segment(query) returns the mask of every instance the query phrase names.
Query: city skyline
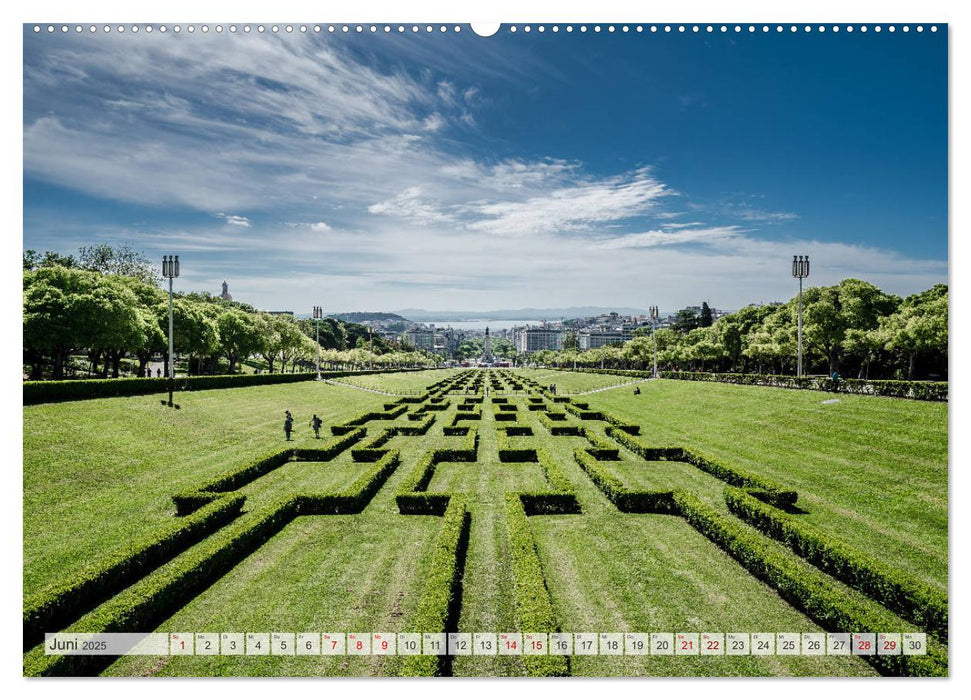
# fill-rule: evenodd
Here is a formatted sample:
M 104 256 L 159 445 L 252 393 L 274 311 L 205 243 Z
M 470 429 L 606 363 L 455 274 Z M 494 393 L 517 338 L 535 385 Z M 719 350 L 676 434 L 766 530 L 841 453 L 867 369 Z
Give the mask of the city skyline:
M 182 291 L 216 291 L 225 278 L 236 298 L 262 308 L 365 310 L 603 306 L 680 308 L 707 300 L 724 309 L 792 298 L 791 254 L 810 254 L 814 266 L 807 287 L 858 276 L 901 296 L 947 281 L 947 29 L 933 34 L 719 34 L 702 36 L 580 33 L 501 32 L 490 39 L 455 33 L 235 35 L 37 35 L 24 27 L 24 248 L 72 252 L 81 245 L 129 243 L 153 258 L 177 252 L 183 261 Z

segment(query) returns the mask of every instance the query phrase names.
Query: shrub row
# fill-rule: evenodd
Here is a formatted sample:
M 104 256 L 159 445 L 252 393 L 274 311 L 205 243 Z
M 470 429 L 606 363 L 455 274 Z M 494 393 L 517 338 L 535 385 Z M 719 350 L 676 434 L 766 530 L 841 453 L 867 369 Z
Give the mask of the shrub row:
M 515 423 L 511 425 L 497 426 L 496 430 L 504 432 L 508 436 L 531 436 L 534 434 L 531 426 L 524 424 Z
M 223 473 L 193 491 L 183 492 L 172 496 L 177 515 L 185 516 L 215 499 L 218 493 L 233 491 L 261 477 L 295 458 L 304 461 L 329 461 L 366 435 L 365 428 L 354 428 L 348 434 L 341 436 L 318 448 L 288 449 L 273 452 L 243 466 Z
M 899 620 L 874 602 L 850 598 L 823 574 L 805 563 L 779 552 L 775 545 L 733 519 L 722 515 L 690 494 L 678 490 L 673 497 L 679 512 L 692 526 L 734 558 L 751 573 L 778 591 L 781 597 L 799 609 L 825 629 L 832 631 L 875 632 L 901 629 Z M 924 656 L 864 656 L 865 660 L 882 672 L 890 675 L 931 676 L 947 675 L 947 651 L 931 637 L 928 641 L 928 654 Z
M 301 448 L 293 450 L 293 455 L 296 460 L 303 461 L 329 461 L 335 458 L 349 447 L 366 436 L 366 429 L 362 427 L 355 427 L 349 432 L 332 440 L 321 447 Z
M 729 488 L 724 492 L 729 511 L 767 535 L 783 543 L 795 553 L 827 573 L 876 600 L 889 609 L 946 643 L 948 638 L 948 597 L 894 568 L 887 566 L 793 518 L 784 512 L 739 489 Z
M 462 448 L 437 449 L 426 452 L 402 482 L 396 495 L 396 502 L 401 514 L 433 514 L 440 515 L 447 503 L 448 494 L 423 494 L 432 479 L 436 465 L 442 462 L 473 462 L 477 460 L 478 434 L 474 428 L 469 428 Z
M 517 622 L 519 629 L 525 632 L 558 632 L 557 626 L 550 597 L 534 540 L 522 502 L 517 494 L 506 494 L 505 501 L 512 557 Z M 529 676 L 569 676 L 569 665 L 567 657 L 558 655 L 540 656 L 522 656 L 526 671 Z
M 396 450 L 385 452 L 368 471 L 362 474 L 349 486 L 341 492 L 330 494 L 297 496 L 298 515 L 321 515 L 354 514 L 361 512 L 400 463 L 400 453 Z
M 893 397 L 934 401 L 948 401 L 948 382 L 903 381 L 897 380 L 864 380 L 847 378 L 839 380 L 838 393 Z M 831 378 L 815 376 L 761 375 L 757 374 L 682 372 L 660 372 L 661 378 L 696 381 L 703 381 L 797 389 L 804 389 L 834 392 L 835 388 Z
M 417 425 L 403 425 L 396 428 L 397 434 L 407 436 L 414 436 L 426 434 L 434 422 L 436 417 L 434 413 L 429 413 Z
M 619 449 L 612 443 L 607 442 L 606 440 L 595 433 L 592 429 L 584 427 L 582 430 L 582 436 L 587 440 L 590 445 L 586 450 L 599 461 L 604 461 L 608 460 L 613 461 L 619 460 Z
M 297 514 L 297 497 L 277 502 L 258 515 L 240 522 L 221 537 L 211 538 L 192 550 L 175 566 L 144 578 L 77 622 L 65 631 L 91 633 L 114 632 L 135 632 L 153 629 L 230 570 L 282 529 Z M 43 646 L 37 646 L 24 656 L 24 676 L 59 675 L 77 676 L 95 674 L 115 659 L 103 656 L 44 655 Z
M 620 444 L 648 461 L 670 460 L 687 462 L 725 482 L 732 486 L 761 491 L 763 500 L 776 505 L 794 505 L 799 493 L 758 475 L 733 467 L 729 467 L 695 450 L 677 447 L 649 447 L 640 442 L 637 438 L 613 426 L 607 426 L 606 433 Z
M 43 381 L 28 381 L 23 384 L 23 405 L 43 403 L 150 394 L 168 392 L 169 378 L 132 378 Z M 315 371 L 290 374 L 250 374 L 177 377 L 175 381 L 175 390 L 180 392 L 243 387 L 308 381 L 316 378 Z M 359 371 L 335 371 L 322 373 L 323 378 L 330 379 L 342 377 L 416 370 L 363 370 Z
M 619 429 L 632 435 L 640 435 L 640 427 L 637 425 L 628 423 L 624 420 L 605 411 L 600 411 L 601 419 L 611 424 Z
M 582 436 L 583 427 L 579 425 L 567 423 L 565 419 L 565 414 L 552 414 L 548 412 L 538 414 L 538 420 L 553 436 Z M 563 416 L 556 419 L 556 415 Z
M 290 461 L 293 455 L 293 449 L 287 449 L 280 451 L 275 451 L 248 464 L 219 475 L 195 490 L 183 492 L 173 495 L 172 499 L 178 516 L 185 516 L 195 511 L 218 497 L 217 493 L 232 491 L 264 475 Z
M 573 483 L 568 479 L 558 463 L 546 449 L 542 447 L 536 450 L 536 458 L 543 471 L 545 477 L 552 487 L 555 492 L 572 492 L 574 489 Z
M 574 448 L 574 458 L 581 469 L 586 472 L 593 482 L 618 509 L 624 512 L 670 514 L 676 511 L 671 491 L 633 491 L 627 488 L 614 473 L 586 450 L 581 448 Z
M 502 430 L 497 430 L 496 435 L 498 450 L 498 455 L 501 462 L 531 462 L 536 461 L 536 448 L 513 447 L 512 443 L 506 432 Z
M 424 587 L 411 628 L 418 633 L 445 633 L 454 629 L 459 601 L 458 596 L 459 582 L 462 574 L 461 565 L 468 542 L 470 518 L 464 495 L 456 495 L 448 498 L 448 504 L 443 514 L 443 522 L 424 581 Z M 441 668 L 443 656 L 407 656 L 398 673 L 403 676 L 436 676 Z
M 510 422 L 518 420 L 518 417 L 516 413 L 496 413 L 494 416 L 494 420 L 498 422 Z
M 246 497 L 239 495 L 224 495 L 187 517 L 172 521 L 159 531 L 141 538 L 115 551 L 68 579 L 29 596 L 24 602 L 23 621 L 23 642 L 25 650 L 41 642 L 44 634 L 61 628 L 84 613 L 221 528 L 240 514 Z

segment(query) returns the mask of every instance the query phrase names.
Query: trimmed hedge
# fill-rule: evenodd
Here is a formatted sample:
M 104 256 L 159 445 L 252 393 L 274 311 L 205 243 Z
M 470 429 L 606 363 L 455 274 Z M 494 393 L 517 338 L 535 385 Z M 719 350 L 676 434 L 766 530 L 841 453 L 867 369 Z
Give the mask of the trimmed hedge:
M 933 401 L 948 401 L 948 382 L 903 381 L 899 380 L 864 380 L 847 378 L 839 380 L 838 393 L 891 397 Z M 829 377 L 809 376 L 798 377 L 786 375 L 770 375 L 727 373 L 679 372 L 660 372 L 660 377 L 668 379 L 715 382 L 835 392 L 834 383 Z
M 343 491 L 334 494 L 298 495 L 278 501 L 253 518 L 240 523 L 224 537 L 207 540 L 187 554 L 186 558 L 157 576 L 147 576 L 68 628 L 68 632 L 107 632 L 140 631 L 153 628 L 208 587 L 272 537 L 298 515 L 349 514 L 359 513 L 381 487 L 400 462 L 398 451 L 391 451 Z M 31 650 L 24 658 L 24 675 L 89 675 L 113 662 L 113 657 L 93 656 L 46 656 L 42 646 Z
M 831 575 L 879 602 L 902 617 L 946 643 L 948 638 L 948 603 L 947 596 L 900 571 L 879 562 L 843 543 L 817 531 L 780 510 L 739 489 L 729 488 L 724 491 L 729 511 L 765 534 L 781 542 L 799 556 Z
M 586 448 L 587 452 L 594 456 L 598 461 L 616 461 L 620 459 L 619 454 L 619 449 L 599 436 L 591 429 L 584 427 L 582 430 L 582 436 L 590 443 L 590 447 Z
M 510 413 L 496 413 L 494 416 L 494 420 L 498 422 L 510 422 L 518 420 L 518 415 L 515 413 Z
M 387 452 L 367 471 L 359 476 L 352 484 L 342 491 L 335 494 L 303 495 L 297 497 L 298 515 L 324 515 L 355 514 L 362 511 L 400 463 L 400 452 L 396 450 Z
M 385 411 L 374 411 L 368 412 L 343 424 L 339 424 L 331 426 L 331 431 L 333 435 L 343 435 L 351 432 L 357 427 L 371 421 L 385 420 L 389 421 L 394 419 L 405 413 L 408 409 L 407 405 L 399 404 L 393 408 Z
M 410 628 L 419 633 L 445 633 L 456 628 L 459 588 L 462 571 L 461 564 L 464 558 L 469 535 L 470 517 L 464 495 L 456 495 L 449 498 L 443 514 L 443 522 L 424 583 L 424 589 Z M 435 676 L 440 672 L 444 657 L 418 655 L 406 657 L 399 671 L 400 676 Z
M 637 425 L 628 423 L 622 419 L 615 416 L 605 411 L 600 411 L 601 419 L 632 435 L 640 435 L 640 427 Z
M 218 493 L 233 491 L 246 484 L 274 470 L 290 461 L 293 455 L 294 449 L 285 449 L 281 451 L 273 452 L 246 465 L 221 474 L 193 491 L 187 491 L 173 495 L 172 499 L 178 516 L 185 516 L 218 498 Z
M 574 457 L 577 463 L 604 495 L 622 512 L 671 514 L 678 512 L 673 500 L 673 491 L 632 491 L 625 486 L 609 468 L 599 462 L 593 455 L 581 448 L 575 448 Z
M 23 383 L 23 405 L 29 405 L 41 403 L 151 394 L 168 392 L 169 378 L 132 378 L 43 381 L 28 381 Z M 315 371 L 291 374 L 249 374 L 176 377 L 174 390 L 180 392 L 244 387 L 307 381 L 316 379 Z M 322 376 L 328 379 L 352 376 L 416 370 L 365 370 L 349 372 L 323 372 Z
M 541 564 L 525 510 L 518 494 L 511 493 L 505 495 L 505 505 L 508 525 L 515 593 L 516 619 L 519 629 L 525 632 L 559 632 Z M 569 676 L 569 658 L 560 655 L 538 656 L 524 655 L 522 659 L 528 676 Z
M 293 457 L 299 461 L 329 461 L 335 458 L 352 445 L 366 436 L 366 429 L 362 427 L 356 427 L 346 434 L 325 444 L 321 447 L 302 448 L 293 450 Z
M 849 597 L 823 574 L 802 561 L 785 555 L 778 551 L 775 544 L 733 519 L 722 515 L 695 497 L 682 491 L 675 491 L 673 498 L 681 515 L 698 531 L 729 554 L 751 573 L 778 591 L 779 595 L 825 629 L 832 631 L 877 632 L 900 629 L 900 620 L 871 600 L 861 601 Z M 883 673 L 890 675 L 923 676 L 947 676 L 947 651 L 933 637 L 929 637 L 927 656 L 867 656 L 861 657 Z
M 416 425 L 408 425 L 398 426 L 396 429 L 397 434 L 405 436 L 414 436 L 426 434 L 434 422 L 436 418 L 434 413 L 430 413 L 425 416 L 423 420 Z
M 531 426 L 524 424 L 514 423 L 516 424 L 501 426 L 496 426 L 496 430 L 505 432 L 507 436 L 531 436 L 534 434 Z
M 537 461 L 536 448 L 513 447 L 511 441 L 505 431 L 497 430 L 496 436 L 499 460 L 502 462 L 533 462 Z
M 417 464 L 401 483 L 395 498 L 401 514 L 426 514 L 441 515 L 448 500 L 449 494 L 429 494 L 423 493 L 431 481 L 437 464 L 443 462 L 476 462 L 479 443 L 477 429 L 469 428 L 462 448 L 437 449 L 426 452 L 419 460 Z
M 144 576 L 226 525 L 240 514 L 245 500 L 243 495 L 226 495 L 213 498 L 213 502 L 202 507 L 190 516 L 172 521 L 162 530 L 143 537 L 111 553 L 74 576 L 29 596 L 24 602 L 23 621 L 23 642 L 25 650 L 43 641 L 43 633 L 57 630 Z
M 286 449 L 272 453 L 240 468 L 233 469 L 214 478 L 197 489 L 173 495 L 172 499 L 176 507 L 176 515 L 183 516 L 189 514 L 216 498 L 217 494 L 233 491 L 259 478 L 285 464 L 295 457 L 302 461 L 329 461 L 366 435 L 365 428 L 353 428 L 351 432 L 331 441 L 320 448 Z
M 291 498 L 273 504 L 258 516 L 227 532 L 225 537 L 206 541 L 187 554 L 186 558 L 159 574 L 144 578 L 71 626 L 66 632 L 134 632 L 152 629 L 211 585 L 282 529 L 296 515 L 296 498 Z M 37 646 L 24 656 L 24 676 L 69 676 L 94 675 L 114 661 L 113 657 L 98 656 L 44 655 L 43 646 Z
M 758 475 L 733 467 L 729 467 L 695 450 L 677 447 L 648 447 L 633 436 L 613 426 L 606 426 L 606 434 L 628 449 L 648 461 L 670 460 L 687 462 L 730 485 L 760 491 L 764 500 L 775 505 L 794 505 L 798 498 L 798 493 Z
M 541 447 L 536 450 L 536 460 L 540 465 L 547 480 L 556 492 L 572 492 L 574 488 L 573 484 L 567 477 L 557 462 L 547 450 Z

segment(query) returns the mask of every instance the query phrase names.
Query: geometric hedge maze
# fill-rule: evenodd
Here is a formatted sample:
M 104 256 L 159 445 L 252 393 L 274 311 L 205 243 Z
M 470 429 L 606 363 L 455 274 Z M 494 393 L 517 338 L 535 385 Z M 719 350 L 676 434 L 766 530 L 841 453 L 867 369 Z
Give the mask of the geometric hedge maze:
M 842 632 L 923 631 L 928 634 L 927 655 L 862 657 L 885 675 L 947 675 L 947 597 L 799 521 L 796 491 L 718 461 L 691 447 L 649 445 L 637 427 L 568 397 L 554 395 L 530 379 L 505 370 L 468 370 L 431 385 L 419 396 L 401 398 L 331 429 L 334 437 L 320 448 L 280 449 L 173 497 L 177 516 L 161 529 L 94 564 L 80 574 L 28 599 L 23 613 L 25 675 L 92 675 L 106 668 L 115 658 L 96 656 L 46 656 L 41 645 L 45 631 L 114 632 L 151 630 L 191 601 L 297 517 L 360 513 L 401 463 L 400 452 L 386 446 L 392 438 L 429 434 L 440 415 L 452 418 L 439 426 L 443 446 L 429 451 L 410 466 L 395 498 L 400 515 L 439 515 L 442 521 L 411 632 L 456 632 L 470 519 L 466 494 L 428 491 L 434 474 L 449 463 L 478 461 L 482 411 L 491 411 L 500 462 L 538 464 L 547 487 L 538 491 L 506 493 L 503 508 L 508 525 L 517 629 L 526 632 L 560 632 L 528 518 L 546 514 L 582 514 L 573 485 L 553 456 L 534 437 L 535 422 L 552 436 L 582 438 L 573 453 L 577 465 L 620 512 L 665 514 L 682 519 L 825 630 Z M 368 466 L 353 483 L 339 492 L 292 494 L 240 519 L 246 497 L 238 491 L 290 461 L 328 462 L 350 448 L 353 461 Z M 625 449 L 650 468 L 650 462 L 673 460 L 722 480 L 728 513 L 720 512 L 687 491 L 630 491 L 611 468 Z M 449 674 L 450 657 L 408 656 L 399 671 L 407 676 Z M 569 656 L 522 656 L 528 675 L 570 675 Z M 862 593 L 866 598 L 845 596 L 834 579 Z M 389 428 L 368 429 L 373 421 L 391 421 Z M 535 414 L 536 421 L 523 420 L 525 413 Z

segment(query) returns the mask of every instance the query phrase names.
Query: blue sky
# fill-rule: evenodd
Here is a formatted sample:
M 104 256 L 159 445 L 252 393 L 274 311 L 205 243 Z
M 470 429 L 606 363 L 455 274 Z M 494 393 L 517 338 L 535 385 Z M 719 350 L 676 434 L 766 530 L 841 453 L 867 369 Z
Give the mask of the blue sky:
M 787 264 L 795 252 L 813 256 L 813 285 L 859 276 L 897 294 L 911 293 L 947 279 L 947 32 L 705 33 L 507 32 L 483 38 L 463 33 L 222 35 L 24 33 L 24 248 L 70 252 L 85 244 L 129 242 L 153 258 L 178 252 L 183 262 L 179 288 L 217 292 L 224 278 L 236 298 L 269 309 L 387 310 L 407 307 L 481 309 L 585 305 L 673 309 L 707 300 L 720 309 L 790 297 L 795 289 Z

